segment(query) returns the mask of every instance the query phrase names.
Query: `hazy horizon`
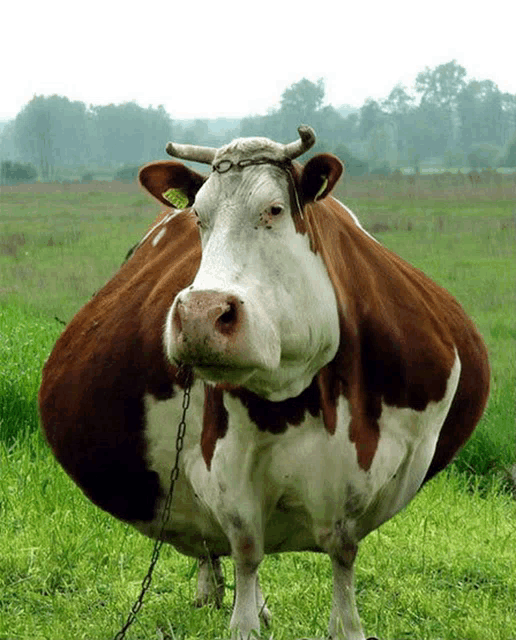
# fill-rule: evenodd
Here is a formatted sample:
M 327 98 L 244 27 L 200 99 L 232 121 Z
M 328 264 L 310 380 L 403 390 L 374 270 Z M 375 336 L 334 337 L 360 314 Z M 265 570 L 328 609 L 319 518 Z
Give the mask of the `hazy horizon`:
M 494 81 L 502 92 L 516 93 L 516 80 L 511 52 L 513 24 L 506 1 L 493 0 L 486 10 L 476 12 L 463 0 L 453 3 L 435 0 L 428 11 L 414 9 L 414 3 L 404 0 L 343 7 L 342 3 L 325 4 L 324 11 L 303 12 L 297 3 L 264 0 L 250 17 L 236 0 L 217 3 L 171 5 L 159 0 L 148 10 L 122 10 L 119 5 L 92 0 L 80 15 L 70 13 L 69 4 L 61 0 L 51 0 L 43 5 L 8 4 L 2 11 L 4 30 L 0 44 L 3 67 L 0 121 L 10 121 L 34 95 L 60 95 L 89 104 L 103 105 L 135 101 L 145 107 L 163 105 L 173 119 L 241 118 L 250 115 L 263 115 L 278 106 L 284 89 L 304 77 L 314 82 L 321 77 L 325 79 L 327 104 L 359 107 L 369 98 L 382 101 L 398 83 L 410 88 L 419 72 L 455 60 L 467 70 L 469 79 Z

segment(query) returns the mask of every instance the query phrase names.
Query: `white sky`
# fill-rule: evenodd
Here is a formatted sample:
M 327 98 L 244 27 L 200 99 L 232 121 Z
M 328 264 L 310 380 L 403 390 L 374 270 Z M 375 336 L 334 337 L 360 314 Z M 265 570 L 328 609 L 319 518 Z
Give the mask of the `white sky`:
M 8 0 L 0 10 L 0 120 L 10 119 L 36 94 L 50 95 L 55 93 L 90 104 L 117 103 L 134 100 L 143 106 L 163 104 L 173 118 L 201 118 L 263 114 L 278 105 L 283 89 L 304 77 L 313 81 L 325 77 L 327 102 L 336 106 L 344 103 L 359 106 L 369 97 L 382 100 L 398 82 L 411 87 L 418 72 L 455 59 L 468 71 L 468 78 L 493 80 L 503 92 L 516 93 L 514 34 L 514 8 L 509 0 L 475 3 L 470 0 L 431 0 L 424 2 L 401 0 L 338 0 L 252 0 L 198 0 L 133 2 L 106 0 L 75 2 L 68 0 Z

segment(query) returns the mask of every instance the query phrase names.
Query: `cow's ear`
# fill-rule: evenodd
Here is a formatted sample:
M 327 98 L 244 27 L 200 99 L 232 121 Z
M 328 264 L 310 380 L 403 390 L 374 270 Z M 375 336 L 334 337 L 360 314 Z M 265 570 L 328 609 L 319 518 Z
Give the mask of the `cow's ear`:
M 179 209 L 183 209 L 193 204 L 196 194 L 207 178 L 195 172 L 179 162 L 168 161 L 150 163 L 139 171 L 139 180 L 144 189 L 166 206 Z
M 340 160 L 335 156 L 331 154 L 319 154 L 310 159 L 304 167 L 301 178 L 301 189 L 304 202 L 312 202 L 324 198 L 331 192 L 341 175 L 343 170 L 343 166 Z

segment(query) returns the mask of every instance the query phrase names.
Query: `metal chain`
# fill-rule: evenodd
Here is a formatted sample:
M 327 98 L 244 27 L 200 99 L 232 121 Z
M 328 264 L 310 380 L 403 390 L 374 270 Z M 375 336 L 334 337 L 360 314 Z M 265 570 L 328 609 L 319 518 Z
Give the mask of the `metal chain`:
M 147 573 L 142 582 L 141 590 L 137 599 L 133 605 L 125 623 L 115 636 L 113 640 L 123 640 L 129 627 L 133 624 L 142 606 L 145 595 L 150 587 L 155 566 L 157 564 L 162 546 L 164 542 L 164 535 L 166 524 L 170 516 L 174 487 L 179 475 L 179 463 L 180 455 L 184 445 L 184 439 L 186 427 L 186 413 L 190 403 L 190 396 L 192 381 L 192 375 L 189 371 L 184 391 L 182 405 L 182 416 L 178 428 L 176 443 L 176 455 L 174 465 L 171 471 L 170 478 L 170 488 L 165 501 L 162 515 L 160 532 L 155 541 Z

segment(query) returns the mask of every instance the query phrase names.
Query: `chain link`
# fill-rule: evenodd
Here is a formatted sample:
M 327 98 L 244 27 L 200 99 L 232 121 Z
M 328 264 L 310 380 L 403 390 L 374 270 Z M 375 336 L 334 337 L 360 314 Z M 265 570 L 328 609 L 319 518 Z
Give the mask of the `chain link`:
M 142 582 L 141 590 L 137 599 L 133 605 L 125 623 L 115 636 L 113 640 L 123 640 L 129 627 L 133 624 L 143 604 L 144 598 L 151 585 L 154 568 L 158 561 L 161 549 L 164 542 L 164 536 L 165 528 L 170 516 L 171 510 L 174 487 L 179 475 L 179 465 L 180 455 L 184 445 L 184 439 L 186 427 L 186 415 L 190 402 L 190 396 L 192 381 L 192 376 L 191 372 L 187 372 L 187 376 L 186 385 L 184 389 L 182 405 L 182 416 L 178 428 L 176 440 L 176 452 L 175 461 L 170 474 L 170 488 L 166 498 L 163 510 L 159 534 L 155 541 L 148 570 Z

